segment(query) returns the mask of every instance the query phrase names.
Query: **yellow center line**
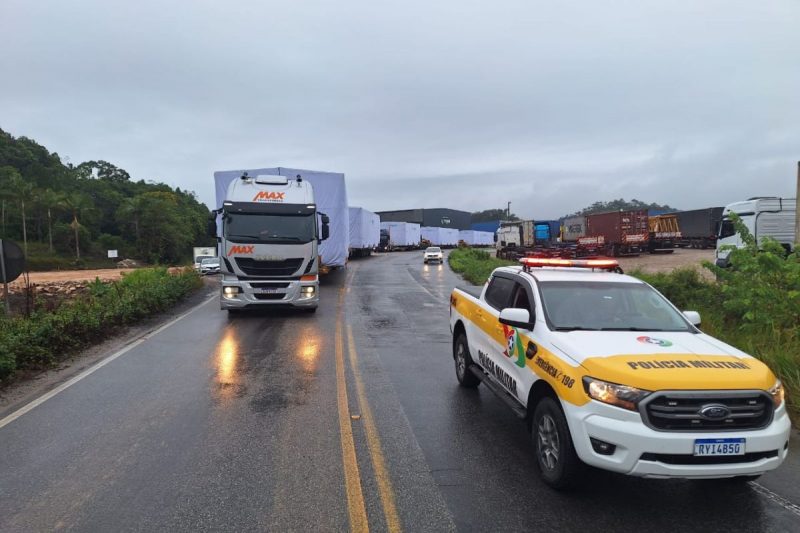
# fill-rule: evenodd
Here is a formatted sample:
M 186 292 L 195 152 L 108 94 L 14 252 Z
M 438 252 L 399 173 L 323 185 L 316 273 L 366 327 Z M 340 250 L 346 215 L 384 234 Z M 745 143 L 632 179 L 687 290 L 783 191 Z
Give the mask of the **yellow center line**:
M 347 328 L 347 335 L 350 363 L 354 375 L 357 395 L 365 430 L 366 438 L 372 461 L 388 531 L 393 533 L 401 531 L 400 521 L 398 516 L 393 488 L 384 457 L 379 437 L 371 410 L 367 400 L 357 361 L 357 353 L 351 327 L 348 323 Z
M 343 336 L 342 327 L 342 310 L 344 299 L 344 286 L 339 292 L 339 304 L 337 314 L 335 337 L 335 348 L 337 387 L 337 400 L 342 452 L 350 527 L 351 531 L 357 533 L 369 532 L 369 528 L 356 454 L 350 416 L 346 382 L 345 377 Z

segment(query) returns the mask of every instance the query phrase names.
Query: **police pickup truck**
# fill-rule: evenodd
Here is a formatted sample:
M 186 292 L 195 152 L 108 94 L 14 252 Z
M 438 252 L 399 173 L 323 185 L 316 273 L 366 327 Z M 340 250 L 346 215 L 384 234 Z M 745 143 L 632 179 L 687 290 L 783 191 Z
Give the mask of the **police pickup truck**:
M 473 388 L 483 383 L 529 423 L 534 451 L 543 481 L 556 488 L 566 488 L 578 482 L 584 464 L 641 477 L 749 480 L 778 467 L 787 455 L 790 427 L 782 384 L 762 362 L 700 331 L 699 313 L 679 310 L 648 284 L 622 273 L 615 259 L 577 260 L 523 258 L 521 267 L 501 267 L 494 271 L 478 297 L 458 288 L 451 295 L 450 319 L 456 374 L 461 387 Z

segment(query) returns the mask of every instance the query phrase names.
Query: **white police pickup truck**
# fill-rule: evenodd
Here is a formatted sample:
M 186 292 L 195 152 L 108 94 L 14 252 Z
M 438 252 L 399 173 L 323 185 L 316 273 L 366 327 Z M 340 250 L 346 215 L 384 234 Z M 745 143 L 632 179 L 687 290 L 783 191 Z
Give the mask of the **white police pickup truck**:
M 578 481 L 583 464 L 642 477 L 751 480 L 781 464 L 787 455 L 790 427 L 782 384 L 762 362 L 698 330 L 700 316 L 694 312 L 681 312 L 648 284 L 622 273 L 614 259 L 578 260 L 524 258 L 521 267 L 496 268 L 478 298 L 459 288 L 452 291 L 450 315 L 456 373 L 460 385 L 470 388 L 483 383 L 529 423 L 535 455 L 543 480 L 555 488 L 566 488 Z

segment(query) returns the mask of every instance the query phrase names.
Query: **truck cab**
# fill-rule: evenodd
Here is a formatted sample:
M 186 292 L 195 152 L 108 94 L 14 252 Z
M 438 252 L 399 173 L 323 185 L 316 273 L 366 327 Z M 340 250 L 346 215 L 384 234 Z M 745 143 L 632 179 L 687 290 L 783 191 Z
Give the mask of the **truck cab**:
M 743 248 L 744 244 L 740 235 L 736 233 L 731 214 L 735 212 L 754 237 L 758 246 L 762 238 L 769 237 L 775 239 L 789 252 L 794 251 L 795 241 L 795 233 L 794 228 L 796 212 L 796 198 L 760 197 L 730 204 L 723 209 L 716 247 L 716 265 L 724 268 L 729 266 L 729 247 Z
M 221 224 L 215 226 L 218 234 L 221 263 L 221 308 L 229 311 L 256 307 L 277 306 L 301 308 L 313 312 L 319 304 L 319 245 L 328 235 L 328 220 L 324 214 L 318 213 L 311 184 L 299 178 L 291 180 L 284 176 L 262 175 L 251 177 L 244 173 L 241 178 L 230 182 L 222 207 L 218 213 Z

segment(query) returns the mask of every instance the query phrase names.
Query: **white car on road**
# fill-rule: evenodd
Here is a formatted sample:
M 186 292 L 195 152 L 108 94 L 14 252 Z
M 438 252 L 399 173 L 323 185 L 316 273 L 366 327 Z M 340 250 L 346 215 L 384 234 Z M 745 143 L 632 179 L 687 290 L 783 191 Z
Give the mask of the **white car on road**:
M 428 247 L 424 252 L 423 259 L 425 264 L 435 261 L 441 263 L 443 262 L 443 258 L 444 256 L 441 247 Z

